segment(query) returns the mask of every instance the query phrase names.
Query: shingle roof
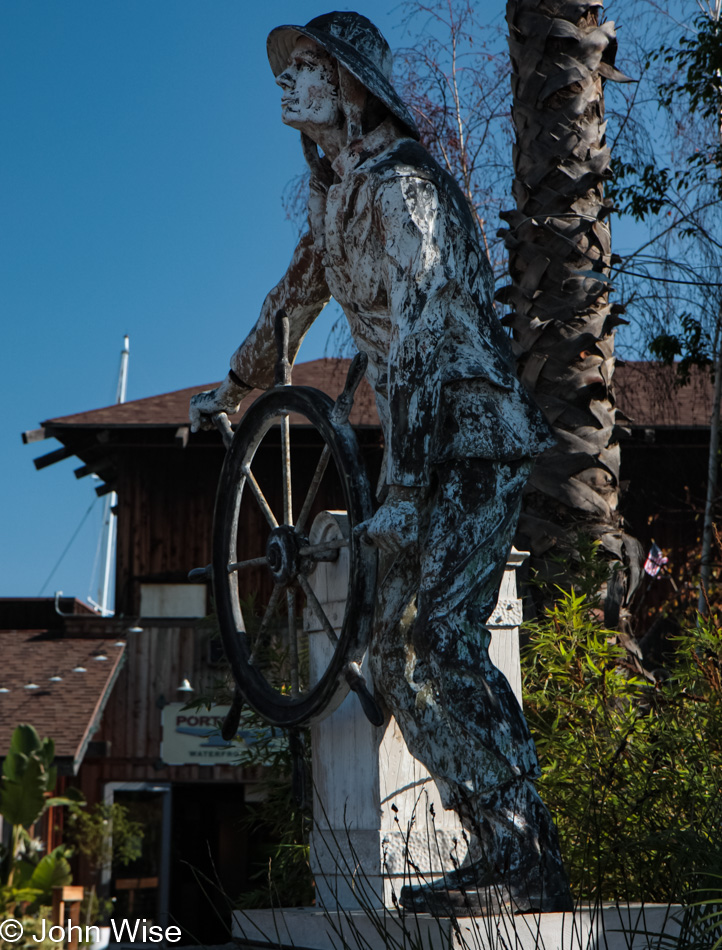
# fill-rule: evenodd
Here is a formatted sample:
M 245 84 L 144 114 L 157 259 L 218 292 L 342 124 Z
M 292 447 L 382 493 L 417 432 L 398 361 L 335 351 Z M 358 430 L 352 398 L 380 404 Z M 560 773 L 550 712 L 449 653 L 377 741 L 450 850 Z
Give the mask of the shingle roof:
M 710 373 L 693 369 L 689 385 L 675 387 L 675 368 L 652 362 L 625 362 L 617 365 L 614 376 L 617 404 L 635 426 L 708 426 L 711 412 L 713 386 Z M 218 383 L 210 383 L 112 406 L 48 420 L 43 426 L 133 427 L 156 426 L 178 427 L 187 424 L 189 399 L 194 393 L 214 387 Z M 335 398 L 343 388 L 350 360 L 341 358 L 326 358 L 295 365 L 293 376 L 294 384 L 318 388 Z M 372 389 L 364 379 L 357 392 L 350 420 L 355 425 L 379 426 Z M 238 421 L 261 392 L 255 390 L 243 403 L 242 411 L 233 421 Z M 291 422 L 300 422 L 292 416 Z
M 62 637 L 58 632 L 43 630 L 0 630 L 0 759 L 6 754 L 15 726 L 21 723 L 31 723 L 41 736 L 54 738 L 58 763 L 63 772 L 77 772 L 92 734 L 97 725 L 121 664 L 125 646 L 112 640 Z M 86 672 L 73 672 L 77 667 L 83 668 Z M 60 681 L 51 681 L 51 677 L 61 677 Z M 27 688 L 31 684 L 38 688 Z
M 103 426 L 161 426 L 177 427 L 188 423 L 188 410 L 190 398 L 193 394 L 216 387 L 219 383 L 210 383 L 107 407 L 48 420 L 42 425 Z M 325 358 L 295 365 L 293 372 L 293 385 L 310 386 L 321 390 L 335 399 L 343 388 L 350 363 L 349 359 Z M 363 379 L 356 393 L 350 419 L 353 425 L 379 425 L 373 393 L 368 383 Z M 237 422 L 262 392 L 254 390 L 242 405 L 242 411 L 231 419 Z M 291 422 L 298 421 L 291 415 Z
M 693 368 L 687 385 L 676 385 L 677 376 L 675 367 L 653 362 L 628 362 L 616 366 L 614 377 L 617 404 L 634 425 L 642 427 L 708 427 L 711 419 L 714 385 L 710 371 Z

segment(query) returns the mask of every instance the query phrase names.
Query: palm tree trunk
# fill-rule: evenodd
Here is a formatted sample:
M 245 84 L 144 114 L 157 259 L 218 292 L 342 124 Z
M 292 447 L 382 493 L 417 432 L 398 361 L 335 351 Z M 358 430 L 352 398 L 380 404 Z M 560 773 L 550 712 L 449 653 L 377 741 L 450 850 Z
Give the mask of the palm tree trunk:
M 508 252 L 511 283 L 497 295 L 512 310 L 503 322 L 512 328 L 520 376 L 543 409 L 558 438 L 558 445 L 541 456 L 532 476 L 520 524 L 521 540 L 532 552 L 532 565 L 550 575 L 552 555 L 573 556 L 580 531 L 600 542 L 608 558 L 629 568 L 607 587 L 608 622 L 617 622 L 620 603 L 628 599 L 639 578 L 640 545 L 624 531 L 619 510 L 619 419 L 613 398 L 614 336 L 623 308 L 609 304 L 611 255 L 610 202 L 604 200 L 603 185 L 611 158 L 605 139 L 603 80 L 627 80 L 613 65 L 617 45 L 612 22 L 599 25 L 599 4 L 588 0 L 509 0 L 507 6 L 513 94 L 512 117 L 516 132 L 513 193 L 517 209 L 501 214 L 510 227 L 502 231 Z

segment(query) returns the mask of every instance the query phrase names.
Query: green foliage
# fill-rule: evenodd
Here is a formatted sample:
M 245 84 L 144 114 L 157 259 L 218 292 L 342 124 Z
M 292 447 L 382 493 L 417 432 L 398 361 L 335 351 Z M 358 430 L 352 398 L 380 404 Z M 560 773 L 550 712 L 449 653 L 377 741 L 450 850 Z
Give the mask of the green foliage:
M 78 795 L 73 789 L 64 797 L 48 797 L 56 785 L 57 771 L 52 765 L 54 758 L 54 740 L 47 738 L 41 740 L 33 725 L 21 724 L 14 730 L 9 749 L 3 763 L 3 773 L 0 782 L 0 815 L 11 824 L 28 829 L 39 819 L 47 808 L 56 805 L 68 805 L 78 800 Z
M 688 384 L 692 366 L 705 366 L 711 364 L 711 340 L 699 321 L 690 314 L 683 313 L 679 316 L 680 332 L 676 334 L 665 332 L 660 333 L 650 344 L 650 353 L 665 364 L 676 366 L 676 382 L 680 385 Z
M 37 902 L 40 892 L 44 893 L 44 883 L 48 875 L 66 876 L 64 860 L 58 848 L 36 865 L 20 858 L 21 845 L 30 843 L 28 831 L 50 806 L 73 804 L 79 797 L 74 790 L 65 797 L 51 797 L 58 776 L 53 766 L 54 742 L 50 738 L 41 739 L 32 725 L 22 724 L 15 728 L 3 765 L 3 773 L 0 782 L 0 814 L 12 827 L 10 848 L 6 855 L 0 880 L 0 901 L 5 906 L 23 901 Z M 32 870 L 39 872 L 35 885 L 30 884 Z
M 46 793 L 53 791 L 56 781 L 56 771 L 52 766 L 54 755 L 54 743 L 52 739 L 41 739 L 32 725 L 25 724 L 15 727 L 11 743 L 3 764 L 3 776 L 0 782 L 0 813 L 10 824 L 27 828 L 33 825 L 45 810 L 47 803 Z
M 718 193 L 722 193 L 722 180 L 719 173 L 722 166 L 722 152 L 719 141 L 720 108 L 722 104 L 722 23 L 707 13 L 699 13 L 690 32 L 682 33 L 677 46 L 663 46 L 648 57 L 646 70 L 656 61 L 661 61 L 672 77 L 658 86 L 659 105 L 668 111 L 674 105 L 679 105 L 690 114 L 707 123 L 709 141 L 698 141 L 694 152 L 685 156 L 680 166 L 674 169 L 659 166 L 653 160 L 643 165 L 616 157 L 609 164 L 612 178 L 606 193 L 614 199 L 622 213 L 630 214 L 639 222 L 667 208 L 674 208 L 678 195 L 686 192 L 696 184 L 711 184 Z
M 124 866 L 139 858 L 142 852 L 143 824 L 130 819 L 128 809 L 119 803 L 108 804 L 100 802 L 89 808 L 78 805 L 71 808 L 68 815 L 66 835 L 75 850 L 86 857 L 96 880 L 92 887 L 86 888 L 80 918 L 89 924 L 105 924 L 114 909 L 111 900 L 96 893 L 97 880 L 103 867 L 112 863 Z
M 573 544 L 561 554 L 548 557 L 542 570 L 537 571 L 530 581 L 534 601 L 541 605 L 551 605 L 557 600 L 560 590 L 567 591 L 573 589 L 579 594 L 587 596 L 596 608 L 600 605 L 600 592 L 604 585 L 608 583 L 613 572 L 618 569 L 611 565 L 600 552 L 602 544 L 583 532 L 579 532 L 573 540 Z
M 47 934 L 52 925 L 51 914 L 51 907 L 44 906 L 33 914 L 17 914 L 16 916 L 23 928 L 23 939 L 21 943 L 7 941 L 0 938 L 0 950 L 16 950 L 20 947 L 26 948 L 31 947 L 37 950 L 63 950 L 64 942 L 60 941 L 52 941 L 48 937 L 42 938 L 43 930 Z
M 70 884 L 72 878 L 71 869 L 67 859 L 69 852 L 65 846 L 61 845 L 40 859 L 37 865 L 29 867 L 30 875 L 27 881 L 27 886 L 38 891 L 41 904 L 49 903 L 52 899 L 52 887 Z
M 23 763 L 22 777 L 18 780 L 5 778 L 0 785 L 0 813 L 12 825 L 28 828 L 41 816 L 45 808 L 45 793 L 47 785 L 47 779 L 40 762 L 32 758 Z
M 563 851 L 573 887 L 578 896 L 651 901 L 675 900 L 699 890 L 711 876 L 722 872 L 722 851 L 718 831 L 722 813 L 722 635 L 711 621 L 684 634 L 677 641 L 675 666 L 666 682 L 654 684 L 636 672 L 625 650 L 617 645 L 616 634 L 603 628 L 594 599 L 572 591 L 561 593 L 540 622 L 527 625 L 525 713 L 537 741 L 543 772 L 538 789 L 557 819 Z
M 37 863 L 27 860 L 19 860 L 14 880 L 15 900 L 29 901 L 33 905 L 50 903 L 52 899 L 52 887 L 69 884 L 72 879 L 71 869 L 68 861 L 69 851 L 65 846 L 61 845 L 48 854 L 43 856 Z
M 83 926 L 107 926 L 114 915 L 115 909 L 115 899 L 99 895 L 94 887 L 84 889 L 83 900 L 81 904 L 79 918 Z
M 71 869 L 68 861 L 69 851 L 65 846 L 61 845 L 35 863 L 29 860 L 16 860 L 14 867 L 14 874 L 11 883 L 0 886 L 0 914 L 10 916 L 22 909 L 24 914 L 43 916 L 45 907 L 52 902 L 52 887 L 70 884 L 72 878 Z
M 93 871 L 97 872 L 105 865 L 114 862 L 122 866 L 129 864 L 140 856 L 142 849 L 143 827 L 140 823 L 129 819 L 127 807 L 117 803 L 110 804 L 96 803 L 94 806 L 87 808 L 76 805 L 69 810 L 67 826 L 67 837 L 77 851 L 87 857 Z
M 700 112 L 703 118 L 717 124 L 719 117 L 719 108 L 722 101 L 722 23 L 703 11 L 695 19 L 692 33 L 682 33 L 678 47 L 664 47 L 650 58 L 659 59 L 684 73 L 682 81 L 676 78 L 662 84 L 660 88 L 660 98 L 663 105 L 670 106 L 674 100 L 683 97 L 695 112 Z
M 645 67 L 633 109 L 625 119 L 610 167 L 612 179 L 604 189 L 620 212 L 646 224 L 638 249 L 623 260 L 614 280 L 633 322 L 638 322 L 651 356 L 677 368 L 677 384 L 687 383 L 692 366 L 706 367 L 719 356 L 720 289 L 720 216 L 722 189 L 722 150 L 720 146 L 722 31 L 718 9 L 708 4 L 703 12 L 688 11 L 690 20 L 677 21 L 675 42 L 661 44 L 657 20 L 667 14 L 671 21 L 677 18 L 661 6 L 654 14 L 647 3 L 649 29 L 640 32 L 637 43 L 655 51 L 641 54 Z
M 718 950 L 722 945 L 722 874 L 709 874 L 703 887 L 691 893 L 694 898 L 685 909 L 678 947 L 693 950 Z
M 698 141 L 694 152 L 687 155 L 680 167 L 671 170 L 650 162 L 643 166 L 614 159 L 611 164 L 612 184 L 609 193 L 618 203 L 622 211 L 631 214 L 638 222 L 658 213 L 665 207 L 674 207 L 675 198 L 672 186 L 681 194 L 698 184 L 711 184 L 719 195 L 722 191 L 722 181 L 719 172 L 722 167 L 722 152 L 719 141 L 720 107 L 722 103 L 722 24 L 708 13 L 700 13 L 695 19 L 692 30 L 681 35 L 677 46 L 664 46 L 649 56 L 646 68 L 656 61 L 663 63 L 671 77 L 658 86 L 659 105 L 668 110 L 677 104 L 706 124 L 710 133 L 707 141 Z
M 47 738 L 41 740 L 35 728 L 29 724 L 21 724 L 16 727 L 11 738 L 11 744 L 3 764 L 3 775 L 10 780 L 19 781 L 29 759 L 35 759 L 41 762 L 44 768 L 49 774 L 49 788 L 54 787 L 56 777 L 52 765 L 54 757 L 54 740 Z
M 611 179 L 605 188 L 607 196 L 613 200 L 622 213 L 629 214 L 637 221 L 641 221 L 651 214 L 657 214 L 662 210 L 669 199 L 669 192 L 671 177 L 670 169 L 657 167 L 654 163 L 649 163 L 640 169 L 638 165 L 626 162 L 615 156 L 610 160 L 610 169 Z

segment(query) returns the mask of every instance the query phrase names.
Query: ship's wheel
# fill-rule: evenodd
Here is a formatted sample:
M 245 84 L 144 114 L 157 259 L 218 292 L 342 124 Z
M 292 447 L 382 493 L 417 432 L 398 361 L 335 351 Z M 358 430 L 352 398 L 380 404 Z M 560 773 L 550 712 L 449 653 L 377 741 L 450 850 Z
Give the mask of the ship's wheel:
M 223 729 L 224 737 L 235 735 L 242 705 L 247 704 L 270 724 L 291 729 L 317 721 L 337 708 L 350 689 L 355 691 L 369 720 L 380 726 L 384 716 L 370 693 L 360 668 L 371 634 L 375 601 L 377 554 L 356 529 L 373 514 L 372 493 L 359 447 L 348 418 L 356 389 L 364 374 L 367 358 L 360 353 L 353 359 L 344 390 L 335 402 L 318 389 L 290 385 L 290 368 L 287 357 L 288 323 L 282 310 L 275 321 L 279 352 L 275 387 L 256 399 L 234 433 L 225 414 L 214 418 L 228 446 L 216 496 L 213 529 L 212 580 L 221 637 L 236 685 L 236 697 Z M 342 618 L 328 615 L 312 586 L 317 565 L 326 560 L 346 565 L 348 593 Z M 311 534 L 311 516 L 322 484 L 331 485 L 345 512 L 335 537 L 315 539 Z M 301 623 L 303 610 L 310 612 L 314 625 L 328 641 L 323 652 L 326 667 L 310 677 L 307 637 Z M 308 454 L 308 443 L 318 446 L 313 471 L 293 472 L 296 459 L 292 444 L 290 416 Z M 263 530 L 253 532 L 256 549 L 249 552 L 245 531 L 251 509 Z

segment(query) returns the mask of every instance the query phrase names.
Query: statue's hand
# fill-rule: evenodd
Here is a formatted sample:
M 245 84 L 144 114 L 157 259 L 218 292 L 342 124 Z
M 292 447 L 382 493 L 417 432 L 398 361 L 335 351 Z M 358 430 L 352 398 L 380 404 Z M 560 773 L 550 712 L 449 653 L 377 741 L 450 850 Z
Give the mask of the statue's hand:
M 417 543 L 419 531 L 419 507 L 422 496 L 417 489 L 398 486 L 391 486 L 385 502 L 370 519 L 360 525 L 358 530 L 367 536 L 372 543 L 381 550 L 388 553 L 398 553 Z
M 243 399 L 252 389 L 244 385 L 239 385 L 227 376 L 222 383 L 215 389 L 199 393 L 191 397 L 189 415 L 192 433 L 202 429 L 209 430 L 214 428 L 212 417 L 215 413 L 224 412 L 230 415 L 237 412 Z

